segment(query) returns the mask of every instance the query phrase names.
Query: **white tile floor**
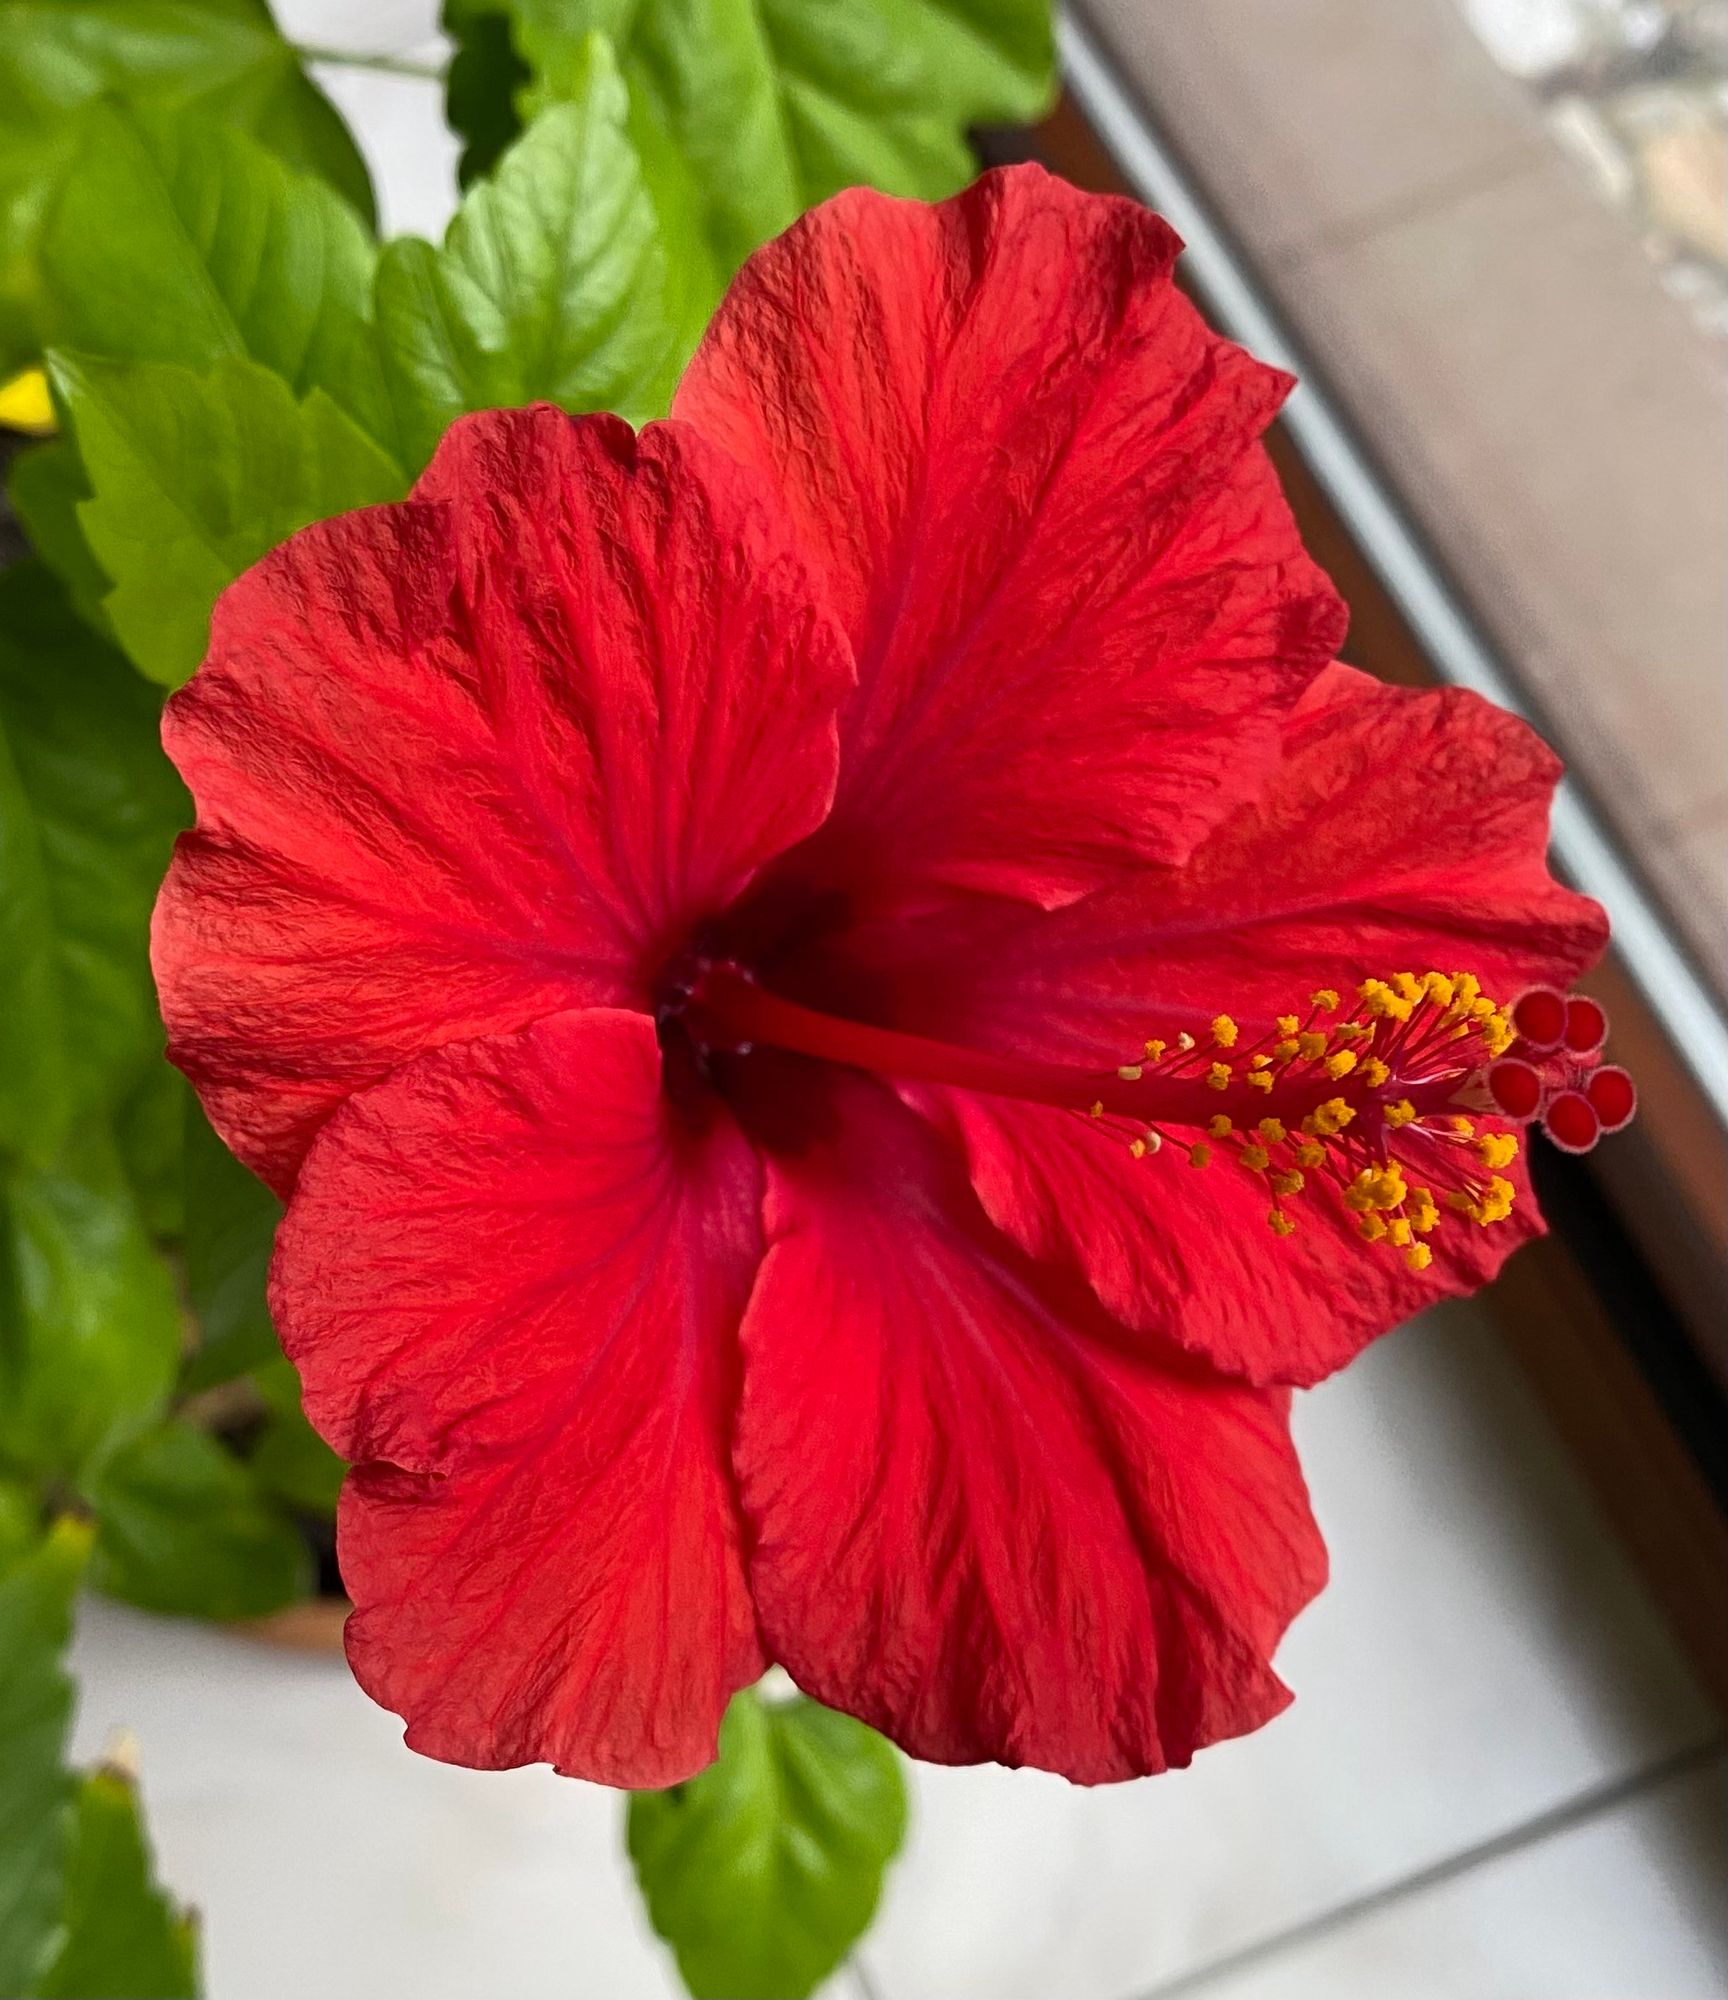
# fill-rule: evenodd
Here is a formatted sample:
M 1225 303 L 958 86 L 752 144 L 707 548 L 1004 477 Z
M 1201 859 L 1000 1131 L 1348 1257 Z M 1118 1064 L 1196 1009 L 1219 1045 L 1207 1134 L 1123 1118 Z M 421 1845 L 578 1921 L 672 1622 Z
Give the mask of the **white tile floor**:
M 1256 1739 L 1208 1751 L 1187 1774 L 1088 1793 L 1031 1773 L 918 1771 L 916 1831 L 864 1956 L 879 2000 L 1145 2000 L 1177 1990 L 1232 2000 L 1704 2000 L 1728 1994 L 1728 1866 L 1717 1764 L 1659 1783 L 1665 1762 L 1720 1733 L 1509 1367 L 1470 1313 L 1456 1309 L 1409 1328 L 1300 1404 L 1298 1432 L 1334 1560 L 1333 1586 L 1296 1627 L 1280 1660 L 1298 1704 Z M 212 2000 L 467 2000 L 486 1992 L 523 2000 L 669 2000 L 678 1987 L 640 1917 L 621 1853 L 616 1799 L 537 1771 L 490 1777 L 428 1764 L 400 1748 L 398 1725 L 359 1695 L 340 1663 L 272 1652 L 242 1640 L 91 1603 L 79 1629 L 79 1754 L 93 1756 L 116 1725 L 136 1730 L 164 1875 L 204 1911 Z M 319 70 L 371 157 L 388 228 L 438 234 L 453 202 L 453 148 L 443 134 L 435 84 L 327 65 Z M 317 47 L 422 54 L 434 46 L 435 0 L 356 6 L 293 0 L 280 9 L 293 36 Z M 1606 1787 L 1629 1795 L 1560 1824 Z
M 1206 1752 L 1189 1773 L 1088 1793 L 1035 1773 L 918 1770 L 917 1827 L 865 1956 L 881 2000 L 1133 2000 L 1378 1894 L 1712 1740 L 1717 1728 L 1506 1363 L 1471 1313 L 1453 1308 L 1405 1330 L 1300 1404 L 1299 1434 L 1334 1559 L 1334 1585 L 1297 1625 L 1280 1660 L 1298 1703 L 1260 1736 Z M 339 1663 L 274 1653 L 237 1639 L 92 1603 L 77 1645 L 83 1755 L 123 1723 L 139 1733 L 149 1807 L 169 1879 L 204 1908 L 213 2000 L 392 2000 L 397 1993 L 447 2000 L 491 1990 L 536 2000 L 587 1990 L 617 2000 L 662 2000 L 676 1990 L 640 1919 L 618 1845 L 616 1800 L 536 1771 L 494 1778 L 430 1765 L 399 1748 L 397 1725 L 355 1691 Z M 1728 1913 L 1700 1887 L 1728 1858 L 1705 1842 L 1698 1782 L 1636 1799 L 1291 1948 L 1290 1994 L 1344 2000 L 1696 2000 L 1728 1989 Z M 1203 1988 L 1231 2000 L 1281 2000 L 1282 1954 Z M 1580 1984 L 1567 1967 L 1592 1965 L 1591 1928 L 1615 1930 L 1601 1985 Z

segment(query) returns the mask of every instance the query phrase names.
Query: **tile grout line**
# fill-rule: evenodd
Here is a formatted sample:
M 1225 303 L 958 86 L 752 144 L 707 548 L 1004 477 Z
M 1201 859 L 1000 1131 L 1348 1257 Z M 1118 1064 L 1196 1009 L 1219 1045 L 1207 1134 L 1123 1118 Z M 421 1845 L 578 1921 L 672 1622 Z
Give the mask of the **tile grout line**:
M 1718 1763 L 1728 1764 L 1728 1737 L 1717 1735 L 1625 1776 L 1590 1789 L 1520 1825 L 1471 1846 L 1385 1886 L 1367 1892 L 1279 1932 L 1131 1996 L 1131 2000 L 1178 2000 L 1178 1996 L 1199 1995 L 1225 1978 L 1272 1961 L 1292 1949 L 1344 1931 L 1365 1918 L 1411 1900 L 1426 1891 L 1603 1818 L 1627 1804 Z

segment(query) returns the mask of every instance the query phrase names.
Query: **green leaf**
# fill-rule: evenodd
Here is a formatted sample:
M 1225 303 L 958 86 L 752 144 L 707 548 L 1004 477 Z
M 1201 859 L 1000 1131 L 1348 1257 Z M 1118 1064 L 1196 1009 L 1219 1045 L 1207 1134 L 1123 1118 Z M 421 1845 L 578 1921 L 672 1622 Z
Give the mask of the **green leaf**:
M 654 1929 L 673 1947 L 684 1980 L 697 2000 L 800 2000 L 840 1964 L 869 1925 L 879 1898 L 884 1870 L 905 1836 L 907 1808 L 897 1752 L 865 1725 L 804 1699 L 770 1704 L 748 1691 L 733 1699 L 721 1728 L 719 1761 L 692 1781 L 663 1792 L 633 1794 L 628 1813 L 628 1848 Z
M 531 73 L 514 47 L 509 19 L 502 13 L 474 10 L 459 0 L 446 0 L 441 22 L 455 49 L 446 78 L 446 107 L 450 126 L 465 140 L 458 166 L 459 183 L 465 188 L 479 176 L 490 171 L 522 127 L 515 109 L 515 95 L 531 81 Z
M 103 1466 L 90 1491 L 100 1522 L 90 1580 L 99 1588 L 151 1610 L 220 1620 L 262 1616 L 307 1594 L 313 1580 L 310 1554 L 293 1522 L 262 1492 L 245 1464 L 209 1434 L 191 1423 L 173 1422 L 145 1432 L 117 1451 Z
M 248 1463 L 258 1485 L 288 1507 L 302 1514 L 333 1516 L 347 1464 L 315 1433 L 301 1410 L 298 1378 L 291 1364 L 284 1358 L 255 1376 L 274 1413 L 253 1448 Z
M 584 41 L 568 76 L 568 100 L 545 112 L 501 160 L 493 177 L 470 190 L 440 252 L 414 238 L 387 245 L 378 272 L 376 315 L 382 357 L 414 466 L 423 463 L 451 420 L 467 410 L 549 400 L 575 412 L 609 409 L 638 421 L 662 413 L 687 354 L 682 271 L 674 284 L 657 212 L 629 126 L 629 97 L 603 38 Z
M 0 897 L 0 961 L 9 962 L 8 1033 L 16 1059 L 3 1067 L 14 1082 L 53 1079 L 64 1100 L 61 1117 L 42 1104 L 25 1130 L 0 1108 L 0 1131 L 40 1158 L 74 1114 L 116 1108 L 160 1062 L 161 1032 L 147 957 L 149 914 L 177 832 L 190 819 L 188 796 L 159 744 L 160 702 L 117 652 L 75 616 L 64 591 L 40 565 L 24 564 L 0 575 L 0 825 L 10 829 Z
M 274 1235 L 283 1210 L 273 1194 L 232 1156 L 213 1131 L 194 1097 L 187 1093 L 184 1141 L 184 1262 L 187 1293 L 198 1328 L 200 1346 L 186 1366 L 181 1387 L 189 1393 L 205 1390 L 279 1357 L 280 1351 L 266 1303 L 266 1282 Z
M 184 1233 L 184 1138 L 192 1092 L 179 1073 L 163 1059 L 156 1060 L 116 1108 L 114 1126 L 119 1155 L 148 1234 L 155 1243 L 179 1243 Z
M 977 124 L 1025 122 L 1040 115 L 1050 100 L 1054 73 L 1049 0 L 504 0 L 515 44 L 537 80 L 522 100 L 531 108 L 562 94 L 572 46 L 589 30 L 608 31 L 619 44 L 631 88 L 656 110 L 705 191 L 709 238 L 728 269 L 815 204 L 847 185 L 871 185 L 895 194 L 935 199 L 956 191 L 975 171 L 966 131 Z M 464 38 L 472 45 L 479 0 L 463 0 Z M 471 78 L 463 115 L 477 122 Z
M 79 143 L 79 116 L 91 102 L 105 96 L 177 110 L 206 127 L 227 126 L 246 131 L 286 162 L 324 178 L 371 221 L 373 200 L 364 164 L 344 125 L 273 23 L 265 0 L 0 0 L 0 377 L 35 355 L 43 344 L 43 291 L 38 251 L 41 226 L 56 187 Z
M 49 211 L 41 246 L 53 344 L 113 359 L 178 362 L 201 367 L 231 357 L 248 357 L 273 369 L 300 394 L 321 386 L 373 434 L 387 434 L 388 414 L 367 330 L 376 246 L 356 212 L 323 182 L 289 167 L 245 134 L 186 117 L 99 104 L 83 119 L 83 144 Z
M 191 1918 L 175 1909 L 156 1883 L 131 1780 L 123 1771 L 107 1766 L 90 1773 L 79 1784 L 65 1888 L 65 1939 L 47 1971 L 30 1991 L 33 2000 L 196 2000 L 199 1988 L 197 1931 Z
M 160 1411 L 174 1379 L 181 1340 L 180 1313 L 170 1274 L 151 1246 L 110 1135 L 93 1123 L 80 1129 L 55 1161 L 45 1167 L 17 1166 L 0 1180 L 0 1467 L 63 1480 L 78 1478 Z
M 79 523 L 77 509 L 91 494 L 72 440 L 63 436 L 20 453 L 13 461 L 8 478 L 9 500 L 37 556 L 62 582 L 79 617 L 102 636 L 113 638 L 103 603 L 111 584 L 92 554 Z
M 64 1520 L 26 1557 L 0 1576 L 0 1995 L 28 1992 L 55 1948 L 60 1928 L 63 1877 L 70 1834 L 70 1787 L 62 1765 L 74 1694 L 60 1661 L 71 1633 L 74 1596 L 90 1550 L 90 1529 L 84 1524 Z
M 166 363 L 105 361 L 54 351 L 50 370 L 69 413 L 94 497 L 80 509 L 81 522 L 98 562 L 115 583 L 106 608 L 122 644 L 143 673 L 170 687 L 186 680 L 204 656 L 211 606 L 227 582 L 291 533 L 315 520 L 401 495 L 403 476 L 386 453 L 319 389 L 300 402 L 281 378 L 253 361 L 230 358 L 200 373 Z

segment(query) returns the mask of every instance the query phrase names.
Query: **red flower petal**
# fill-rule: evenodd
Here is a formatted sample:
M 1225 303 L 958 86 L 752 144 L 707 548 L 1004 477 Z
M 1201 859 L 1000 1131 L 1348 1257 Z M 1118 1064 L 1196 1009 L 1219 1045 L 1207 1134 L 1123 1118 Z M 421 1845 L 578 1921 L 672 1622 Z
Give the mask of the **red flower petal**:
M 1030 166 L 987 175 L 968 192 L 934 209 L 854 190 L 821 207 L 749 261 L 733 286 L 679 391 L 674 410 L 772 477 L 848 623 L 860 664 L 860 692 L 844 716 L 841 790 L 820 870 L 908 895 L 934 878 L 1057 905 L 1128 864 L 1179 859 L 1264 774 L 1282 715 L 1338 645 L 1345 616 L 1326 579 L 1305 556 L 1258 438 L 1290 384 L 1210 333 L 1169 277 L 1179 243 L 1162 222 L 1131 202 L 1083 195 Z
M 662 1094 L 653 1025 L 641 1015 L 596 1011 L 549 1017 L 516 1036 L 433 1051 L 351 1101 L 313 1145 L 279 1238 L 271 1301 L 287 1349 L 301 1370 L 309 1416 L 337 1450 L 362 1462 L 345 1487 L 340 1519 L 340 1564 L 358 1610 L 348 1625 L 349 1656 L 363 1687 L 407 1719 L 410 1746 L 445 1760 L 492 1769 L 545 1759 L 564 1771 L 618 1785 L 657 1786 L 687 1777 L 710 1760 L 728 1696 L 762 1671 L 724 1460 L 738 1316 L 760 1253 L 760 1173 L 751 1150 L 724 1116 L 702 1133 L 684 1128 Z
M 1366 1244 L 1335 1190 L 1313 1175 L 1303 1193 L 1283 1204 L 1295 1233 L 1276 1238 L 1267 1225 L 1272 1196 L 1265 1177 L 1235 1165 L 1221 1147 L 1204 1169 L 1193 1169 L 1180 1146 L 1136 1162 L 1123 1144 L 1071 1114 L 949 1092 L 913 1096 L 962 1141 L 979 1198 L 992 1219 L 1032 1255 L 1089 1282 L 1106 1308 L 1135 1329 L 1251 1383 L 1310 1386 L 1352 1359 L 1368 1342 L 1442 1298 L 1474 1291 L 1494 1276 L 1511 1252 L 1543 1232 L 1521 1160 L 1502 1170 L 1519 1191 L 1511 1217 L 1487 1229 L 1450 1215 L 1426 1240 L 1434 1262 L 1418 1274 L 1391 1243 Z
M 754 1528 L 750 1573 L 766 1645 L 811 1695 L 864 1718 L 924 1759 L 1039 1765 L 1091 1783 L 1184 1764 L 1203 1744 L 1259 1726 L 1290 1698 L 1267 1661 L 1288 1621 L 1324 1581 L 1324 1556 L 1286 1429 L 1287 1398 L 1168 1372 L 1139 1358 L 1083 1290 L 1062 1296 L 987 1223 L 944 1146 L 886 1093 L 863 1081 L 838 1085 L 835 1135 L 770 1165 L 769 1248 L 744 1324 L 745 1384 L 736 1449 L 745 1511 Z
M 217 606 L 210 661 L 170 704 L 163 737 L 199 803 L 198 830 L 183 841 L 158 907 L 153 955 L 174 1058 L 199 1088 L 217 1126 L 244 1160 L 286 1192 L 310 1136 L 343 1098 L 429 1046 L 502 1031 L 572 1004 L 645 1002 L 658 951 L 823 817 L 835 777 L 834 709 L 851 679 L 848 657 L 754 478 L 685 429 L 652 426 L 639 440 L 613 418 L 576 422 L 545 408 L 464 419 L 446 438 L 414 501 L 308 528 L 234 584 Z
M 1323 983 L 1343 987 L 1396 970 L 1470 969 L 1503 995 L 1541 977 L 1563 985 L 1600 955 L 1606 930 L 1598 907 L 1554 882 L 1546 869 L 1547 813 L 1559 763 L 1525 725 L 1470 694 L 1397 690 L 1340 666 L 1324 674 L 1288 728 L 1285 759 L 1259 800 L 1219 828 L 1182 871 L 1161 872 L 1036 920 L 1000 902 L 948 908 L 922 922 L 868 925 L 788 977 L 792 990 L 841 1011 L 864 993 L 879 1016 L 904 1029 L 1007 1054 L 1107 1068 L 1134 1057 L 1146 1037 L 1205 1027 L 1219 1011 L 1268 1022 Z M 1429 1241 L 1436 1261 L 1419 1285 L 1387 1269 L 1387 1253 L 1344 1240 L 1330 1218 L 1281 1244 L 1268 1240 L 1265 1203 L 1248 1175 L 1216 1165 L 1198 1173 L 1167 1156 L 1140 1172 L 1101 1134 L 998 1105 L 964 1117 L 984 1206 L 1028 1250 L 1085 1271 L 1112 1312 L 1139 1330 L 1169 1337 L 1254 1380 L 1312 1381 L 1423 1301 L 1478 1283 L 1535 1225 L 1529 1198 L 1491 1231 L 1449 1223 Z M 1252 1123 L 1254 1101 L 1244 1092 L 1218 1107 Z M 1287 1251 L 1291 1286 L 1267 1275 Z M 1262 1284 L 1282 1309 L 1258 1310 Z

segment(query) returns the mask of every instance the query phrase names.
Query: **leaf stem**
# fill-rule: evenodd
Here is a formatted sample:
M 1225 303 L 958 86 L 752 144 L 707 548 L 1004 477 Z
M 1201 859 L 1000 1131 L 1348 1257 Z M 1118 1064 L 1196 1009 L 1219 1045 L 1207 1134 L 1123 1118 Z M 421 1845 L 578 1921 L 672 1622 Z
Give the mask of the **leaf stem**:
M 365 53 L 297 43 L 293 45 L 295 53 L 303 63 L 350 68 L 433 82 L 443 82 L 444 67 L 384 53 Z

